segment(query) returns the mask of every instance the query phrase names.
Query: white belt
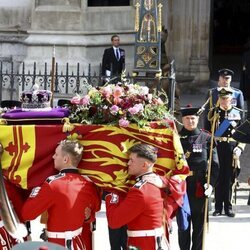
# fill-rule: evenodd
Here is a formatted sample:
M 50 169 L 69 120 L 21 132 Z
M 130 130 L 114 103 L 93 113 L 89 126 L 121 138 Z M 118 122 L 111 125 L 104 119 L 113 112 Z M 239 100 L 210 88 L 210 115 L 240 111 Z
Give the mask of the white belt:
M 0 228 L 4 227 L 4 224 L 2 220 L 0 220 Z
M 159 228 L 158 228 L 150 230 L 127 230 L 128 237 L 143 237 L 158 236 L 162 236 L 164 233 L 164 231 L 162 227 L 161 227 Z
M 47 236 L 50 238 L 68 239 L 72 239 L 74 237 L 78 236 L 82 231 L 82 227 L 78 229 L 73 231 L 57 232 L 55 232 L 47 231 Z

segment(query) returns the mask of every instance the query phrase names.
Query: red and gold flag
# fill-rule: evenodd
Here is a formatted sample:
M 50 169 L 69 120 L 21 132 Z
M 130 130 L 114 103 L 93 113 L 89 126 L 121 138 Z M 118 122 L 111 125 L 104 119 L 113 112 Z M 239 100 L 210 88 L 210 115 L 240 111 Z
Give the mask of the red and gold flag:
M 178 135 L 173 127 L 158 127 L 141 129 L 134 125 L 127 127 L 123 127 L 107 125 L 75 125 L 73 130 L 69 132 L 63 132 L 63 125 L 31 125 L 13 126 L 1 125 L 0 140 L 4 148 L 4 153 L 2 159 L 2 166 L 6 177 L 14 184 L 26 189 L 41 185 L 47 177 L 55 173 L 54 165 L 52 157 L 59 141 L 65 139 L 77 139 L 83 144 L 84 148 L 83 158 L 79 167 L 82 173 L 87 175 L 99 186 L 109 188 L 115 188 L 120 190 L 124 190 L 131 184 L 127 182 L 128 177 L 127 170 L 127 150 L 136 143 L 141 142 L 147 143 L 153 145 L 158 148 L 158 159 L 155 165 L 155 171 L 161 175 L 181 175 L 186 176 L 188 172 L 187 163 L 185 159 Z

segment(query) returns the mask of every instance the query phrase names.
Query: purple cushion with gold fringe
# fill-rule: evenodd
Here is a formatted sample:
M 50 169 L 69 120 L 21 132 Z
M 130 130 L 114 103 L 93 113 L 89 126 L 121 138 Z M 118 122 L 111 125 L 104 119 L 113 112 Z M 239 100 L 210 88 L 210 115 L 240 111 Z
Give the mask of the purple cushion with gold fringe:
M 70 113 L 68 109 L 66 108 L 46 108 L 42 109 L 41 108 L 37 109 L 16 109 L 10 110 L 3 114 L 2 118 L 6 120 L 8 125 L 29 124 L 60 124 L 63 118 L 68 117 Z

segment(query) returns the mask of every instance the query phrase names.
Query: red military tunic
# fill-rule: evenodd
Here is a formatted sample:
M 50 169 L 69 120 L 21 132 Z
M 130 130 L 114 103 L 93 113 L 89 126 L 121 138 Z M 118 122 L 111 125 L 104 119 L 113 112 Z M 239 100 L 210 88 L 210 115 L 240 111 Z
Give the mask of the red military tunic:
M 23 218 L 26 220 L 32 220 L 47 210 L 48 212 L 48 217 L 47 228 L 48 232 L 57 233 L 62 233 L 59 238 L 51 237 L 51 234 L 48 234 L 49 240 L 47 241 L 56 243 L 61 245 L 66 246 L 66 242 L 65 238 L 60 238 L 65 232 L 69 231 L 73 232 L 78 230 L 82 227 L 85 220 L 85 212 L 90 208 L 93 214 L 100 208 L 100 199 L 95 185 L 79 174 L 77 169 L 64 169 L 57 175 L 49 177 L 44 184 L 40 187 L 33 189 L 28 200 L 23 207 L 22 212 Z M 76 237 L 73 237 L 73 249 L 86 249 L 82 245 L 83 243 L 80 236 L 81 231 Z M 79 248 L 75 248 L 77 244 Z
M 143 231 L 155 229 L 163 227 L 163 200 L 161 190 L 152 184 L 141 180 L 135 184 L 135 186 L 130 189 L 125 199 L 116 201 L 114 198 L 115 196 L 110 195 L 106 196 L 106 204 L 108 223 L 111 228 L 118 228 L 122 226 L 127 224 L 129 231 Z M 128 246 L 133 246 L 143 250 L 152 250 L 156 249 L 156 238 L 152 236 L 130 237 L 128 234 Z

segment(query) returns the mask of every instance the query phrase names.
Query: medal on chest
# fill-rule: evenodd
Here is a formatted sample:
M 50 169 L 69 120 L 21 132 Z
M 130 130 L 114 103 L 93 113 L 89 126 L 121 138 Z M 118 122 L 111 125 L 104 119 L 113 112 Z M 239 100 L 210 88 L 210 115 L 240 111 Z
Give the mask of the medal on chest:
M 228 120 L 241 120 L 241 117 L 239 113 L 229 113 L 228 116 Z
M 202 144 L 194 143 L 192 149 L 194 153 L 197 152 L 202 152 Z

